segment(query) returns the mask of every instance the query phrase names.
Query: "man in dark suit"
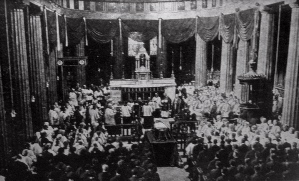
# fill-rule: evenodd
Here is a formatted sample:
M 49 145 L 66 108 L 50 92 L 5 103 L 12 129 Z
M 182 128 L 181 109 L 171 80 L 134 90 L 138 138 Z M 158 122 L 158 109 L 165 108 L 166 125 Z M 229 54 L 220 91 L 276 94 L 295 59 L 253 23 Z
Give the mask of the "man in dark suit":
M 254 169 L 255 173 L 251 176 L 251 181 L 258 181 L 265 180 L 264 174 L 263 176 L 260 171 L 260 167 L 259 166 L 255 166 Z
M 209 174 L 210 179 L 214 180 L 221 176 L 221 171 L 222 165 L 220 161 L 217 161 L 215 165 L 216 167 L 216 168 L 211 170 Z
M 243 173 L 244 171 L 244 166 L 243 165 L 239 165 L 237 168 L 237 172 L 239 172 L 234 176 L 236 181 L 244 181 L 246 177 L 247 176 Z
M 139 178 L 138 178 L 137 174 L 138 176 L 138 170 L 135 168 L 132 169 L 132 175 L 130 179 L 129 177 L 129 181 L 140 181 L 143 179 Z
M 116 171 L 116 175 L 109 180 L 112 181 L 126 181 L 127 179 L 121 175 L 121 171 L 122 173 L 121 169 L 117 169 Z
M 101 181 L 110 181 L 111 176 L 109 172 L 108 173 L 109 166 L 107 164 L 103 164 L 102 167 L 102 172 L 98 174 L 98 180 Z
M 249 150 L 249 147 L 245 144 L 246 140 L 244 137 L 241 141 L 241 144 L 238 149 L 239 153 L 241 159 L 244 159 L 246 154 Z

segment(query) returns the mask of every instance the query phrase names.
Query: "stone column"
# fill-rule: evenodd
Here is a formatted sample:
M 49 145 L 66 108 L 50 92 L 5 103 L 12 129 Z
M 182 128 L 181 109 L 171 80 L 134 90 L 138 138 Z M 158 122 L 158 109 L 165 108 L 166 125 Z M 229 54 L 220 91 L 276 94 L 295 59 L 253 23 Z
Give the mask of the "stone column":
M 273 44 L 274 22 L 274 16 L 270 11 L 265 8 L 261 10 L 261 25 L 259 47 L 257 70 L 258 74 L 259 73 L 265 74 L 267 79 L 271 81 L 272 73 L 272 61 L 273 55 L 272 57 L 273 51 Z
M 27 50 L 25 26 L 25 19 L 27 8 L 27 6 L 20 4 L 10 10 L 11 24 L 11 45 L 12 57 L 11 62 L 12 68 L 13 84 L 14 92 L 13 90 L 15 106 L 14 104 L 17 115 L 15 119 L 15 134 L 19 135 L 14 140 L 16 145 L 24 143 L 25 139 L 30 137 L 33 135 L 32 124 L 31 108 L 30 99 L 30 91 L 28 69 Z
M 298 57 L 299 51 L 299 7 L 297 3 L 295 4 L 290 4 L 291 8 L 292 8 L 291 23 L 290 33 L 289 46 L 288 56 L 287 61 L 287 65 L 285 81 L 285 90 L 283 106 L 282 119 L 283 124 L 288 124 L 286 125 L 292 126 L 296 129 L 299 129 L 299 55 Z
M 156 70 L 155 74 L 159 76 L 156 77 L 160 77 L 161 72 L 163 73 L 163 77 L 165 77 L 167 74 L 167 55 L 166 57 L 167 53 L 167 46 L 165 38 L 161 36 L 161 47 L 157 47 L 157 53 L 156 66 Z
M 271 9 L 264 6 L 261 10 L 261 20 L 260 27 L 261 25 L 259 40 L 259 49 L 257 65 L 257 73 L 266 75 L 266 80 L 264 84 L 263 93 L 265 93 L 264 98 L 262 109 L 264 115 L 262 116 L 270 116 L 272 113 L 272 106 L 273 100 L 272 93 L 273 85 L 272 81 L 273 67 L 273 53 L 274 23 L 274 16 L 270 10 Z
M 0 167 L 3 168 L 6 166 L 9 156 L 9 150 L 12 150 L 9 147 L 10 133 L 8 129 L 8 121 L 5 115 L 5 110 L 11 110 L 12 94 L 12 86 L 7 86 L 11 84 L 11 75 L 10 70 L 11 68 L 9 62 L 10 62 L 9 37 L 8 29 L 9 27 L 8 21 L 7 2 L 8 1 L 4 0 L 0 2 L 0 40 L 1 38 L 0 45 L 1 51 L 0 58 L 1 62 L 0 67 L 0 93 L 1 91 L 0 98 L 0 146 L 1 144 L 0 151 L 0 155 L 2 155 L 0 158 Z
M 198 88 L 206 85 L 207 81 L 207 43 L 201 39 L 199 35 L 197 33 L 196 36 L 196 50 L 195 69 L 195 87 Z
M 45 121 L 48 119 L 47 102 L 46 87 L 45 70 L 45 66 L 44 68 L 45 63 L 43 51 L 43 45 L 41 23 L 41 12 L 38 12 L 38 14 L 30 15 L 29 18 L 29 51 L 30 55 L 29 64 L 29 74 L 30 78 L 29 80 L 31 92 L 31 98 L 33 95 L 36 101 L 31 103 L 32 107 L 32 111 L 35 130 L 39 129 L 42 125 L 43 121 Z
M 156 65 L 156 69 L 154 73 L 155 77 L 160 78 L 161 78 L 161 72 L 163 75 L 164 78 L 167 74 L 167 56 L 167 43 L 165 39 L 162 35 L 161 30 L 162 26 L 161 28 L 162 19 L 159 19 L 159 25 L 158 41 L 157 52 Z
M 122 66 L 124 61 L 123 60 L 123 52 L 122 43 L 123 43 L 121 39 L 119 37 L 115 37 L 114 42 L 114 49 L 115 51 L 113 59 L 114 60 L 113 65 L 113 78 L 116 79 L 121 79 L 122 77 Z
M 233 89 L 232 81 L 233 67 L 233 48 L 231 43 L 228 43 L 222 42 L 221 62 L 220 81 L 220 91 L 224 93 L 228 93 L 232 91 Z
M 248 50 L 249 46 L 249 42 L 248 41 L 244 41 L 240 40 L 238 44 L 237 56 L 236 69 L 235 85 L 234 88 L 235 95 L 239 98 L 241 98 L 242 87 L 240 83 L 239 85 L 239 79 L 238 81 L 237 77 L 243 74 L 248 72 L 248 56 L 249 52 Z

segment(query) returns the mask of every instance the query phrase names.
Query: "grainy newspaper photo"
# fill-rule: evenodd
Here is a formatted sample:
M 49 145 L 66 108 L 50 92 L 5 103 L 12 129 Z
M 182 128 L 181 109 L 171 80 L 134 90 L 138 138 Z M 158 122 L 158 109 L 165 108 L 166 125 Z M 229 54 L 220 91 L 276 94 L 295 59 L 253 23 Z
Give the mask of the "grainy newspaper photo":
M 299 0 L 0 0 L 0 181 L 292 181 L 299 180 Z

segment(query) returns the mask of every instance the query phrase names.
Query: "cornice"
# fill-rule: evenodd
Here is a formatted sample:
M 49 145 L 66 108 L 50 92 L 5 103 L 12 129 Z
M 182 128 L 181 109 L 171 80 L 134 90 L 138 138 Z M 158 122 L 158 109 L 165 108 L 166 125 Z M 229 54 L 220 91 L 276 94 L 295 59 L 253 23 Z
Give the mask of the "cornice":
M 31 0 L 31 2 L 41 6 L 45 5 L 48 9 L 55 10 L 60 14 L 66 15 L 66 17 L 77 18 L 84 17 L 87 19 L 125 19 L 156 20 L 160 18 L 163 19 L 175 19 L 194 18 L 198 16 L 201 17 L 205 17 L 218 16 L 221 14 L 231 14 L 236 12 L 236 9 L 239 9 L 240 11 L 253 8 L 259 8 L 260 5 L 265 6 L 277 3 L 287 3 L 287 1 L 275 0 L 229 0 L 227 1 L 223 0 L 224 4 L 221 6 L 214 7 L 208 6 L 208 8 L 197 7 L 197 10 L 184 10 L 168 11 L 161 9 L 161 7 L 159 11 L 152 11 L 138 12 L 134 11 L 124 12 L 107 12 L 107 10 L 103 11 L 80 10 L 76 9 L 71 9 L 59 6 L 54 3 L 45 2 L 40 0 Z M 189 0 L 184 2 L 190 2 Z

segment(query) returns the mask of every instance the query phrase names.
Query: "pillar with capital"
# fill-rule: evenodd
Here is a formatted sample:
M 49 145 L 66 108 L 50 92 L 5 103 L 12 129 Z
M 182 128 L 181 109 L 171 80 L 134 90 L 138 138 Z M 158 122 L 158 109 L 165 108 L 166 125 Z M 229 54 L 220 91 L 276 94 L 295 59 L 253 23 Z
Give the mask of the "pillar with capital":
M 282 123 L 287 125 L 292 126 L 296 129 L 299 129 L 299 55 L 298 57 L 299 51 L 299 7 L 297 3 L 293 3 L 289 5 L 292 8 L 290 33 L 289 46 L 287 61 L 287 65 L 285 81 L 285 89 L 283 106 L 282 119 Z

